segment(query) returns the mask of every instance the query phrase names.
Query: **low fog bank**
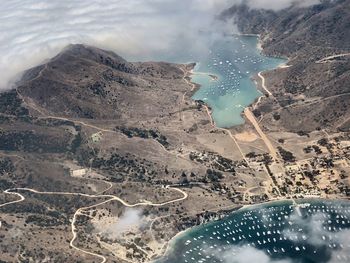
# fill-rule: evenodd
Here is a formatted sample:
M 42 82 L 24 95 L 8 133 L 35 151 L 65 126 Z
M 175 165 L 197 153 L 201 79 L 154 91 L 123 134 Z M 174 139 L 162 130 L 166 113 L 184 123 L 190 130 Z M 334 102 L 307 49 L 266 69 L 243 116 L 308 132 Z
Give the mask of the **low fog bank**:
M 215 15 L 230 6 L 227 0 L 188 0 L 184 1 L 172 0 L 104 0 L 95 1 L 69 0 L 52 1 L 38 0 L 16 0 L 12 1 L 1 1 L 0 6 L 0 70 L 1 74 L 0 89 L 9 88 L 9 81 L 14 80 L 17 74 L 22 71 L 38 64 L 60 52 L 68 44 L 82 43 L 112 50 L 128 59 L 137 60 L 147 60 L 162 57 L 167 53 L 185 49 L 204 50 L 207 44 L 197 40 L 199 35 L 208 30 L 214 32 L 212 37 L 217 37 L 218 29 L 223 30 L 222 26 L 215 19 Z
M 263 8 L 280 9 L 296 3 L 303 5 L 313 4 L 319 0 L 179 0 L 98 0 L 94 1 L 72 0 L 14 0 L 10 1 L 1 1 L 0 6 L 0 90 L 11 88 L 19 73 L 42 62 L 58 53 L 68 44 L 83 43 L 111 50 L 128 59 L 135 60 L 164 60 L 180 51 L 190 59 L 208 51 L 210 44 L 223 35 L 235 32 L 234 26 L 230 23 L 225 23 L 216 19 L 217 15 L 234 4 L 246 3 L 253 8 Z

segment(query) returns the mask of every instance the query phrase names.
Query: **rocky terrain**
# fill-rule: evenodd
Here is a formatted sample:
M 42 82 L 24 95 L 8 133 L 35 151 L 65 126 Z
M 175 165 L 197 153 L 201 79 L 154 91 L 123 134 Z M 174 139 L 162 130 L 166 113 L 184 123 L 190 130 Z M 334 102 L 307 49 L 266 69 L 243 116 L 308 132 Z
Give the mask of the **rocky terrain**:
M 229 129 L 216 128 L 212 121 L 209 108 L 201 101 L 192 101 L 191 96 L 198 86 L 190 82 L 192 64 L 175 64 L 159 62 L 131 63 L 112 52 L 85 45 L 71 45 L 49 61 L 24 73 L 16 88 L 0 94 L 0 262 L 149 262 L 164 252 L 170 239 L 180 231 L 192 226 L 218 218 L 241 206 L 279 199 L 313 197 L 347 199 L 350 195 L 349 85 L 349 70 L 350 56 L 329 56 L 349 53 L 348 27 L 349 1 L 331 1 L 309 8 L 291 8 L 277 12 L 248 9 L 244 6 L 236 6 L 222 13 L 223 18 L 235 17 L 242 32 L 260 34 L 265 54 L 289 57 L 288 66 L 264 73 L 267 88 L 272 92 L 253 106 L 245 110 L 246 124 Z M 127 220 L 131 213 L 138 220 Z M 260 77 L 255 80 L 263 86 Z
M 167 241 L 179 231 L 230 211 L 250 201 L 243 199 L 243 186 L 250 187 L 267 179 L 267 175 L 259 174 L 253 182 L 248 176 L 251 172 L 232 145 L 234 141 L 224 132 L 213 128 L 204 105 L 189 99 L 195 88 L 189 81 L 189 71 L 194 64 L 184 65 L 164 63 L 129 63 L 114 53 L 83 45 L 71 45 L 46 63 L 25 72 L 16 89 L 0 93 L 0 237 L 1 260 L 5 262 L 30 261 L 69 262 L 92 262 L 105 258 L 110 262 L 145 262 L 160 254 L 165 249 Z M 113 230 L 113 226 L 128 209 L 138 212 L 142 224 L 123 231 Z M 254 195 L 270 191 L 268 186 Z M 215 142 L 229 146 L 219 148 Z
M 39 66 L 27 72 L 17 88 L 18 92 L 38 107 L 39 112 L 41 108 L 47 113 L 59 112 L 63 116 L 93 119 L 117 119 L 121 122 L 135 118 L 134 111 L 145 115 L 140 119 L 154 117 L 148 113 L 167 111 L 167 103 L 159 104 L 154 101 L 154 90 L 159 86 L 173 85 L 171 80 L 182 79 L 183 72 L 176 66 L 166 63 L 130 63 L 115 54 L 104 51 L 91 47 L 86 47 L 82 45 L 71 45 L 62 53 L 52 59 L 47 64 Z M 144 104 L 136 103 L 141 101 L 145 102 L 149 108 L 143 111 Z M 135 109 L 130 111 L 129 104 Z M 137 115 L 137 120 L 142 116 Z
M 234 6 L 222 13 L 222 18 L 227 19 L 233 17 L 235 22 L 242 33 L 259 34 L 262 42 L 263 53 L 269 55 L 289 58 L 288 67 L 264 73 L 267 78 L 267 84 L 274 97 L 264 101 L 259 107 L 259 111 L 265 116 L 263 122 L 265 126 L 273 130 L 282 129 L 295 132 L 300 130 L 311 131 L 322 128 L 326 128 L 333 131 L 340 130 L 349 130 L 350 120 L 350 105 L 349 101 L 350 91 L 350 4 L 349 0 L 330 1 L 324 0 L 320 4 L 305 8 L 294 6 L 280 11 L 262 10 L 251 9 L 244 5 Z M 343 56 L 322 60 L 328 56 L 344 54 Z M 272 107 L 270 102 L 274 102 Z

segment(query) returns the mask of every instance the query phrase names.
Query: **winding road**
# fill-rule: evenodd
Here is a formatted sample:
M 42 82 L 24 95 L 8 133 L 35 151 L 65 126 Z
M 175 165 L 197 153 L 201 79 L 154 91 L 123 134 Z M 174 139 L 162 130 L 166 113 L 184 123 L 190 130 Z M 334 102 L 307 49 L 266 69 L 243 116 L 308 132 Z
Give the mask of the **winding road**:
M 81 193 L 63 192 L 38 191 L 34 189 L 28 188 L 11 188 L 4 191 L 4 193 L 18 196 L 20 199 L 2 204 L 0 206 L 1 207 L 24 201 L 25 197 L 20 193 L 15 191 L 24 191 L 31 192 L 36 194 L 51 195 L 64 195 L 79 196 L 91 198 L 108 198 L 108 199 L 93 205 L 79 208 L 74 214 L 72 219 L 71 226 L 72 238 L 70 242 L 70 246 L 80 252 L 100 258 L 102 263 L 106 262 L 107 258 L 102 255 L 82 249 L 74 245 L 74 241 L 76 240 L 77 236 L 77 229 L 75 225 L 78 216 L 82 214 L 83 211 L 108 203 L 112 201 L 117 201 L 121 203 L 125 206 L 130 208 L 140 206 L 162 206 L 167 205 L 173 203 L 182 201 L 188 198 L 188 194 L 184 191 L 178 188 L 168 185 L 164 188 L 174 190 L 182 194 L 183 196 L 179 198 L 171 200 L 161 203 L 154 203 L 149 201 L 132 204 L 130 204 L 126 201 L 114 195 L 110 195 L 100 194 L 93 195 Z M 104 192 L 108 190 L 112 187 L 111 186 L 107 186 L 109 187 L 101 192 Z
M 329 62 L 334 62 L 332 61 L 328 61 L 332 59 L 346 56 L 350 56 L 350 53 L 341 53 L 343 54 L 339 54 L 328 56 L 317 61 L 315 63 L 321 64 Z
M 15 195 L 20 197 L 20 199 L 13 201 L 8 202 L 3 204 L 0 204 L 0 208 L 8 205 L 20 202 L 26 199 L 25 198 L 23 195 L 22 195 L 18 193 L 14 192 L 10 192 L 10 189 L 8 189 L 4 191 L 4 193 L 12 195 Z
M 265 78 L 262 74 L 262 72 L 259 72 L 258 75 L 260 78 L 262 82 L 262 83 L 261 85 L 264 90 L 265 90 L 268 95 L 272 97 L 273 95 L 267 88 L 265 83 L 265 81 L 266 83 Z

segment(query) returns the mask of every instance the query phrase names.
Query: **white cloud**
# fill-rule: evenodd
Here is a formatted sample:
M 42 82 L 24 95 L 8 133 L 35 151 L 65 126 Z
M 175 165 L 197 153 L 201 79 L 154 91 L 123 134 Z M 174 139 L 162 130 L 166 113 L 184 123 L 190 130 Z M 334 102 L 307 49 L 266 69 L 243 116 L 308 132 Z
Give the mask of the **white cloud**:
M 331 258 L 327 263 L 337 263 L 346 262 L 349 260 L 350 250 L 350 229 L 344 229 L 340 231 L 329 231 L 326 225 L 327 221 L 331 219 L 330 214 L 322 212 L 318 212 L 305 219 L 301 217 L 294 211 L 290 217 L 290 221 L 298 228 L 294 228 L 294 231 L 289 229 L 285 229 L 282 234 L 287 238 L 293 242 L 297 237 L 299 241 L 304 237 L 306 242 L 316 247 L 323 247 L 327 249 L 331 252 Z M 338 249 L 330 249 L 328 245 L 336 244 Z M 340 212 L 337 216 L 343 216 Z M 299 229 L 303 229 L 303 232 L 300 232 Z
M 217 248 L 213 249 L 205 248 L 206 254 L 210 255 L 214 255 L 215 258 L 221 262 L 226 263 L 250 263 L 254 262 L 265 263 L 292 263 L 292 261 L 287 259 L 279 260 L 275 260 L 261 250 L 253 247 L 247 247 L 249 246 L 243 247 L 238 245 L 236 246 L 232 246 L 228 249 L 222 252 Z
M 235 3 L 239 3 L 246 0 L 96 0 L 92 1 L 76 0 L 12 0 L 10 1 L 0 1 L 0 89 L 9 88 L 9 81 L 22 71 L 36 65 L 53 56 L 65 46 L 71 43 L 82 43 L 112 50 L 119 54 L 128 58 L 139 59 L 166 58 L 168 54 L 186 50 L 188 55 L 209 51 L 208 47 L 213 40 L 220 36 L 222 32 L 230 32 L 234 30 L 232 23 L 221 23 L 213 18 Z M 302 5 L 309 5 L 319 0 L 247 0 L 250 7 L 259 8 L 280 9 L 297 2 Z M 200 37 L 203 31 L 207 32 L 206 37 Z
M 0 2 L 0 89 L 8 88 L 8 81 L 21 71 L 38 64 L 57 53 L 65 46 L 71 43 L 83 43 L 113 50 L 122 55 L 129 57 L 145 59 L 154 57 L 158 54 L 164 54 L 181 49 L 200 50 L 205 48 L 205 44 L 196 38 L 201 30 L 215 29 L 212 32 L 216 32 L 223 27 L 214 22 L 214 16 L 230 5 L 227 0 L 97 0 L 93 1 L 73 0 L 14 0 Z
M 348 262 L 350 258 L 350 244 L 349 246 L 350 240 L 350 231 L 349 229 L 339 232 L 336 236 L 336 241 L 338 244 L 342 244 L 342 247 L 336 251 L 333 252 L 331 256 L 331 258 L 328 263 L 337 263 Z
M 339 228 L 342 221 L 346 221 L 349 216 L 338 211 L 336 215 L 325 212 L 318 211 L 306 217 L 301 217 L 295 209 L 287 220 L 288 224 L 287 223 L 280 236 L 285 237 L 289 240 L 296 246 L 309 245 L 327 252 L 330 257 L 327 262 L 330 263 L 338 263 L 349 262 L 350 256 L 350 229 L 335 230 L 329 226 L 329 222 L 337 219 Z M 216 246 L 205 245 L 202 250 L 207 255 L 219 262 L 228 263 L 249 263 L 253 262 L 266 263 L 289 263 L 296 262 L 296 258 L 292 259 L 291 258 L 279 259 L 273 258 L 268 254 L 264 252 L 264 249 L 259 249 L 244 243 L 234 245 L 228 245 L 224 244 Z M 267 218 L 264 218 L 266 210 L 263 210 L 259 218 L 262 223 L 267 223 Z
M 103 225 L 99 222 L 95 223 L 95 227 L 98 232 L 105 236 L 112 238 L 116 238 L 120 237 L 124 233 L 128 231 L 135 231 L 140 229 L 144 224 L 144 219 L 143 213 L 141 209 L 135 209 L 127 208 L 120 217 L 111 217 L 105 218 Z
M 227 252 L 225 263 L 250 263 L 254 262 L 265 263 L 290 263 L 293 261 L 287 260 L 274 260 L 262 251 L 252 247 L 245 247 L 238 252 L 238 254 L 233 257 L 231 253 Z
M 299 216 L 296 210 L 290 215 L 290 221 L 295 225 L 304 230 L 304 232 L 301 232 L 296 229 L 290 230 L 293 228 L 287 228 L 283 231 L 283 235 L 291 241 L 302 240 L 304 235 L 309 244 L 316 246 L 320 246 L 325 244 L 325 242 L 322 238 L 322 236 L 327 236 L 329 233 L 323 227 L 324 222 L 326 221 L 325 218 L 327 218 L 327 214 L 320 212 L 318 212 L 305 219 Z

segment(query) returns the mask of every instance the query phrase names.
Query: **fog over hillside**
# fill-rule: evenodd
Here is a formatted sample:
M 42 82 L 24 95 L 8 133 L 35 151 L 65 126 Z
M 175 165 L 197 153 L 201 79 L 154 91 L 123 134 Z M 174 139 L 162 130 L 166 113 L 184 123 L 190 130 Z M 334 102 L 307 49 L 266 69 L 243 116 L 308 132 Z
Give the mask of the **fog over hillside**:
M 83 43 L 113 50 L 120 54 L 129 58 L 146 59 L 178 50 L 189 49 L 189 53 L 194 52 L 207 52 L 207 43 L 219 36 L 222 32 L 229 33 L 235 30 L 230 23 L 224 24 L 214 19 L 221 11 L 235 3 L 246 2 L 251 8 L 270 8 L 274 10 L 287 7 L 292 4 L 306 5 L 318 2 L 318 0 L 301 1 L 297 0 L 245 0 L 164 0 L 105 0 L 93 1 L 71 0 L 52 1 L 40 0 L 15 0 L 11 1 L 0 1 L 0 70 L 1 74 L 0 89 L 10 89 L 10 81 L 15 79 L 16 74 L 43 61 L 56 54 L 66 45 L 72 43 Z M 199 38 L 202 31 L 211 31 L 211 37 Z

